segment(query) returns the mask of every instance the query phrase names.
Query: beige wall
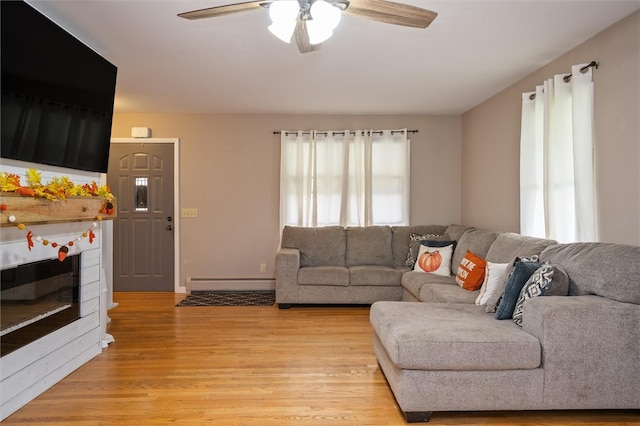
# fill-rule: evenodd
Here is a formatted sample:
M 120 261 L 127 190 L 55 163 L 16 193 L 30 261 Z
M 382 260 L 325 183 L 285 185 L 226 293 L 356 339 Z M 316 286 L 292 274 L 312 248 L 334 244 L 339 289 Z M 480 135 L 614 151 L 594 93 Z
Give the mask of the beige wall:
M 417 129 L 419 133 L 411 135 L 411 222 L 418 224 L 447 224 L 460 222 L 461 154 L 461 116 L 320 116 L 298 115 L 221 115 L 199 114 L 115 114 L 112 138 L 126 138 L 131 136 L 131 126 L 150 127 L 154 138 L 180 138 L 180 208 L 198 208 L 199 218 L 181 219 L 180 264 L 182 286 L 187 277 L 206 278 L 256 278 L 273 276 L 275 255 L 279 241 L 278 217 L 280 136 L 272 134 L 274 130 L 320 129 L 401 128 Z M 260 263 L 267 263 L 268 274 L 259 273 Z
M 534 90 L 536 85 L 555 74 L 570 72 L 571 65 L 596 60 L 601 64 L 594 72 L 595 92 L 595 152 L 598 206 L 599 241 L 640 244 L 640 35 L 640 12 L 636 12 L 548 64 L 512 86 L 464 114 L 462 120 L 462 222 L 482 228 L 519 231 L 519 143 L 521 103 L 521 93 Z
M 640 244 L 640 107 L 640 12 L 630 16 L 461 116 L 348 116 L 294 115 L 134 114 L 115 114 L 112 137 L 130 137 L 130 128 L 136 126 L 153 128 L 153 138 L 180 138 L 180 207 L 199 209 L 199 218 L 181 220 L 180 284 L 184 285 L 186 278 L 249 278 L 272 277 L 278 241 L 279 175 L 279 137 L 273 130 L 321 129 L 404 128 L 420 130 L 411 139 L 411 223 L 432 224 L 464 223 L 486 229 L 519 231 L 519 135 L 521 94 L 555 73 L 566 73 L 572 64 L 597 60 L 602 65 L 594 73 L 596 103 L 595 120 L 597 185 L 600 241 Z M 267 275 L 259 274 L 260 263 L 267 263 Z

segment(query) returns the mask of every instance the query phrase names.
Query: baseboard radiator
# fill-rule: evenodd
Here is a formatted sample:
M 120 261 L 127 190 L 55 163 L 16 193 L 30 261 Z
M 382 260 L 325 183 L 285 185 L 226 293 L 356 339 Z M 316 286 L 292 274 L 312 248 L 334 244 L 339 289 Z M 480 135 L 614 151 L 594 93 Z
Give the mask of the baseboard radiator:
M 194 291 L 258 291 L 275 290 L 275 278 L 209 278 L 187 277 L 186 282 L 186 289 L 187 293 Z

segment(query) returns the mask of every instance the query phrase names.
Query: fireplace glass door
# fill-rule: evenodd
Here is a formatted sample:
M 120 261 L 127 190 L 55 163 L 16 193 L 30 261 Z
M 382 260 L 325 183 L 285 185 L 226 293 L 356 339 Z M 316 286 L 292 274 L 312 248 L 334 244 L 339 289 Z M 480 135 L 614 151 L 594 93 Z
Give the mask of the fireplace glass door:
M 80 311 L 79 303 L 80 275 L 80 254 L 66 257 L 62 262 L 57 259 L 47 260 L 25 264 L 1 271 L 0 316 L 0 331 L 1 357 L 38 339 L 78 319 Z

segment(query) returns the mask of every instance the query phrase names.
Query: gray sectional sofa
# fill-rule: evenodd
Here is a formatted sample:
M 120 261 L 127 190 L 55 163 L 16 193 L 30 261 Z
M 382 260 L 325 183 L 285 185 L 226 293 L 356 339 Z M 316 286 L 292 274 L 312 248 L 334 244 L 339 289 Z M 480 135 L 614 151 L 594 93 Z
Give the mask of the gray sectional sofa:
M 554 241 L 522 236 L 514 233 L 487 231 L 459 225 L 435 226 L 344 228 L 285 228 L 276 263 L 276 301 L 282 307 L 300 303 L 371 303 L 370 318 L 374 333 L 374 351 L 397 402 L 408 421 L 428 421 L 433 411 L 534 410 L 569 409 L 640 409 L 640 247 L 617 244 L 597 243 L 558 244 Z M 486 304 L 477 304 L 485 288 L 473 291 L 463 289 L 456 283 L 455 273 L 468 250 L 495 264 L 508 265 L 511 272 L 501 281 L 515 281 L 522 268 L 537 269 L 526 282 L 546 279 L 544 297 L 517 295 L 516 310 L 501 320 L 495 318 L 513 300 L 507 291 L 492 296 Z M 451 276 L 414 271 L 407 262 L 422 242 L 410 240 L 417 236 L 455 242 L 451 263 Z

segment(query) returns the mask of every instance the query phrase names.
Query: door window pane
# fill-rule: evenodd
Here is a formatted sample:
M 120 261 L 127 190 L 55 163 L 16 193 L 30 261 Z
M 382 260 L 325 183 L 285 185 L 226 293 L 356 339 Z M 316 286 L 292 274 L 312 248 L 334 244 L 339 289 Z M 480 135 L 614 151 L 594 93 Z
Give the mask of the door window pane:
M 135 180 L 135 186 L 134 190 L 135 198 L 135 211 L 148 211 L 148 177 L 136 177 Z

